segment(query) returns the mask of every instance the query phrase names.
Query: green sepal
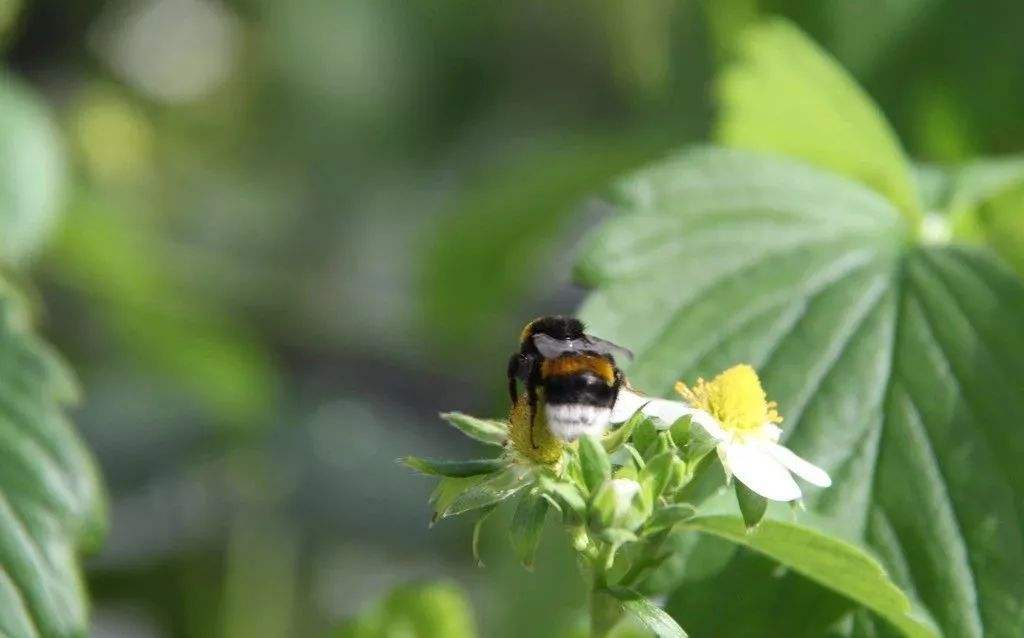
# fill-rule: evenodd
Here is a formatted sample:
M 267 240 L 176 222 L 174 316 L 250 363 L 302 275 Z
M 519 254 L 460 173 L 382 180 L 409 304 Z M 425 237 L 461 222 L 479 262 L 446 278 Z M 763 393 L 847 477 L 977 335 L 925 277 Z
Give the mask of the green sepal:
M 686 521 L 696 515 L 697 510 L 694 506 L 688 503 L 681 503 L 679 504 L 673 504 L 657 508 L 653 513 L 646 523 L 643 529 L 643 534 L 650 534 L 673 527 L 675 524 Z
M 745 525 L 748 530 L 755 528 L 762 520 L 767 508 L 767 499 L 755 493 L 738 480 L 734 480 L 735 491 L 739 507 L 744 520 Z
M 622 445 L 628 441 L 639 424 L 643 422 L 646 418 L 642 412 L 638 410 L 621 426 L 607 434 L 602 440 L 602 445 L 607 453 L 611 454 L 618 450 Z
M 652 502 L 657 500 L 662 494 L 672 477 L 672 470 L 675 453 L 669 449 L 651 458 L 640 474 L 639 482 Z
M 536 551 L 540 541 L 541 534 L 549 507 L 549 502 L 539 494 L 528 492 L 521 497 L 514 512 L 509 531 L 510 540 L 517 557 L 526 569 L 532 570 Z
M 434 521 L 496 504 L 512 496 L 525 486 L 525 482 L 510 469 L 488 475 L 465 477 L 443 477 L 432 497 L 435 504 Z
M 499 470 L 505 466 L 505 462 L 500 459 L 482 459 L 459 461 L 436 460 L 412 456 L 400 458 L 399 462 L 419 472 L 427 475 L 449 477 L 466 477 L 490 474 Z
M 480 554 L 479 547 L 480 536 L 484 522 L 493 512 L 497 507 L 497 503 L 482 509 L 474 524 L 471 545 L 473 558 L 479 568 L 481 568 L 485 566 Z
M 467 436 L 475 440 L 489 445 L 500 446 L 504 445 L 508 437 L 507 423 L 502 421 L 476 418 L 459 412 L 440 413 L 441 418 L 458 429 Z
M 591 493 L 597 489 L 603 482 L 611 477 L 611 465 L 604 447 L 593 437 L 585 435 L 578 440 L 578 450 L 581 472 L 584 483 Z
M 537 479 L 542 495 L 562 512 L 564 523 L 571 525 L 581 525 L 586 517 L 587 505 L 577 486 L 571 483 L 564 482 L 542 475 Z

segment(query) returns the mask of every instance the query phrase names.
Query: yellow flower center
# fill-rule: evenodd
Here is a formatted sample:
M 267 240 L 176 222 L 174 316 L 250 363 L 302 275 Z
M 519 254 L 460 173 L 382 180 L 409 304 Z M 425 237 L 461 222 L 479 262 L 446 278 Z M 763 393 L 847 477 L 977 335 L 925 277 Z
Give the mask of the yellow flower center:
M 709 382 L 700 377 L 692 389 L 682 382 L 676 383 L 676 390 L 688 403 L 713 415 L 725 430 L 741 433 L 759 428 L 767 422 L 780 423 L 782 418 L 777 411 L 777 403 L 768 401 L 757 373 L 750 365 L 740 364 L 725 370 Z

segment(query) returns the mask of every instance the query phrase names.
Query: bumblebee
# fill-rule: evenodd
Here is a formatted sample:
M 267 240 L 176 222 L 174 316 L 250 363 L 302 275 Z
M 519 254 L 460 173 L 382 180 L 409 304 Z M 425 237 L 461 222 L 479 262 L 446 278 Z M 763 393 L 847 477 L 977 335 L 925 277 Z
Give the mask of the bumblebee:
M 519 350 L 510 357 L 507 374 L 509 395 L 515 411 L 524 401 L 530 425 L 530 442 L 536 449 L 535 421 L 541 412 L 551 434 L 563 441 L 572 441 L 584 434 L 600 434 L 607 426 L 620 389 L 626 381 L 615 359 L 632 359 L 631 351 L 586 333 L 583 323 L 576 318 L 561 316 L 545 316 L 530 322 L 522 331 Z M 519 394 L 518 382 L 523 382 L 525 393 Z

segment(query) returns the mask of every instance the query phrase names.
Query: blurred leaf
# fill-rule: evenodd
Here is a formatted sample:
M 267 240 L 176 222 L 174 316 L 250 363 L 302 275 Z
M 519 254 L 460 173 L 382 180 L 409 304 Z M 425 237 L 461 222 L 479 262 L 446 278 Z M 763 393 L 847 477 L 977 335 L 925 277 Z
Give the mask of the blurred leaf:
M 598 230 L 581 262 L 581 274 L 597 288 L 581 311 L 594 333 L 633 349 L 638 355 L 627 371 L 634 385 L 653 394 L 668 394 L 676 380 L 708 377 L 736 362 L 748 362 L 760 370 L 767 391 L 786 417 L 786 445 L 828 470 L 836 483 L 827 490 L 808 489 L 807 503 L 877 551 L 899 585 L 923 602 L 945 634 L 1011 636 L 1024 632 L 1024 595 L 1018 576 L 1024 572 L 1024 467 L 1018 461 L 1024 457 L 1024 396 L 1017 381 L 1024 377 L 1024 286 L 985 253 L 957 247 L 913 246 L 899 214 L 889 202 L 857 183 L 787 160 L 734 151 L 706 149 L 687 152 L 624 181 L 620 199 L 625 213 Z
M 625 614 L 652 632 L 659 638 L 686 638 L 687 634 L 676 622 L 671 616 L 651 601 L 635 591 L 622 588 L 612 588 L 604 591 L 618 600 Z
M 235 426 L 266 422 L 276 391 L 276 381 L 270 358 L 259 340 L 214 300 L 200 299 L 173 275 L 177 270 L 146 218 L 123 215 L 89 195 L 80 196 L 63 226 L 49 263 L 59 281 L 80 291 L 114 334 L 138 357 L 177 381 L 185 389 L 201 399 L 216 416 Z
M 920 166 L 917 170 L 917 180 L 929 207 L 945 216 L 933 222 L 946 224 L 945 234 L 959 240 L 988 245 L 1020 274 L 1024 275 L 1024 157 L 1011 156 L 1002 158 L 988 158 L 953 167 Z
M 395 589 L 377 607 L 344 626 L 335 633 L 336 638 L 474 638 L 478 635 L 470 606 L 463 592 L 455 586 L 447 583 L 433 583 L 431 584 L 407 585 Z
M 740 39 L 738 60 L 723 72 L 718 85 L 721 108 L 717 137 L 723 143 L 734 147 L 785 154 L 831 170 L 861 182 L 890 199 L 911 222 L 916 223 L 922 214 L 908 165 L 898 140 L 880 110 L 834 59 L 788 22 L 779 19 L 765 22 L 748 30 Z
M 797 572 L 858 602 L 891 622 L 908 636 L 936 636 L 935 628 L 926 620 L 913 617 L 911 604 L 907 597 L 892 581 L 878 562 L 860 549 L 839 539 L 797 524 L 764 519 L 756 529 L 749 529 L 743 519 L 735 516 L 702 516 L 691 519 L 684 524 L 688 528 L 703 531 L 751 548 L 767 555 Z
M 0 72 L 0 260 L 10 263 L 21 264 L 36 252 L 48 235 L 56 220 L 64 189 L 65 169 L 63 153 L 59 133 L 41 100 L 26 87 L 6 73 Z
M 88 632 L 88 602 L 78 554 L 96 549 L 106 532 L 106 511 L 100 481 L 92 459 L 63 413 L 65 405 L 75 397 L 75 382 L 61 360 L 31 333 L 21 300 L 7 284 L 0 281 L 0 635 L 17 638 L 85 636 Z
M 549 505 L 548 501 L 536 494 L 528 493 L 521 497 L 515 511 L 509 531 L 511 542 L 518 558 L 527 569 L 532 569 L 535 555 L 540 539 Z
M 573 238 L 571 223 L 574 204 L 599 189 L 617 174 L 641 164 L 671 143 L 663 132 L 656 138 L 633 131 L 627 136 L 569 138 L 519 158 L 472 184 L 460 198 L 457 208 L 424 236 L 423 279 L 420 288 L 426 330 L 449 353 L 474 352 L 507 342 L 507 335 L 526 321 L 508 310 L 520 304 L 525 293 L 543 294 L 563 283 L 551 277 L 552 265 L 560 259 L 558 251 Z
M 480 442 L 491 445 L 502 446 L 507 439 L 508 426 L 507 422 L 481 419 L 457 412 L 441 413 L 442 418 L 471 438 Z
M 493 473 L 506 465 L 502 459 L 480 459 L 461 461 L 453 461 L 437 460 L 410 456 L 400 459 L 403 464 L 417 471 L 428 475 L 452 477 L 464 477 L 481 475 Z

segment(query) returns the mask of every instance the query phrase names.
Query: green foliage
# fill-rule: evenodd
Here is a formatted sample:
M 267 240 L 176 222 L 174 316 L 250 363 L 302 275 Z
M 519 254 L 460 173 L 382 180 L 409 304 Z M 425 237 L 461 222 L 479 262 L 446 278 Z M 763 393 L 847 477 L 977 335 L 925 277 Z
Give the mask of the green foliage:
M 79 194 L 56 240 L 51 260 L 52 272 L 61 283 L 85 294 L 101 321 L 138 359 L 178 382 L 179 386 L 202 401 L 203 405 L 225 424 L 242 427 L 265 422 L 276 392 L 276 377 L 269 355 L 251 332 L 229 315 L 216 301 L 191 294 L 174 273 L 181 273 L 164 243 L 145 222 L 113 208 L 91 194 Z
M 700 530 L 751 548 L 768 556 L 798 573 L 840 593 L 874 611 L 897 627 L 907 636 L 935 636 L 935 630 L 928 621 L 913 617 L 911 603 L 905 594 L 893 584 L 882 567 L 862 550 L 837 538 L 798 524 L 766 519 L 754 530 L 748 529 L 743 519 L 735 516 L 699 516 L 684 523 L 687 528 Z
M 335 638 L 394 638 L 400 636 L 404 638 L 474 638 L 478 635 L 470 606 L 463 592 L 453 585 L 444 582 L 401 586 L 393 591 L 373 609 L 342 627 L 334 634 Z
M 686 638 L 687 634 L 670 615 L 641 595 L 634 591 L 624 588 L 611 588 L 604 591 L 618 602 L 624 614 L 655 634 L 659 638 Z
M 510 319 L 507 309 L 522 299 L 526 291 L 544 292 L 561 283 L 550 275 L 554 265 L 568 262 L 558 251 L 574 233 L 571 223 L 575 205 L 597 186 L 653 158 L 671 142 L 660 130 L 657 135 L 634 130 L 628 135 L 566 137 L 548 143 L 492 171 L 466 188 L 453 212 L 424 237 L 422 284 L 420 288 L 426 330 L 448 353 L 490 348 L 521 327 L 521 318 Z
M 1024 348 L 1018 329 L 1024 322 L 1024 288 L 985 254 L 956 247 L 913 247 L 895 206 L 854 182 L 792 162 L 736 151 L 694 150 L 662 163 L 626 180 L 619 191 L 624 213 L 599 230 L 583 257 L 581 272 L 596 289 L 582 311 L 595 333 L 632 347 L 639 355 L 628 372 L 636 386 L 665 394 L 675 380 L 707 376 L 738 361 L 749 361 L 762 371 L 767 390 L 787 415 L 787 446 L 828 469 L 838 485 L 810 501 L 880 553 L 900 584 L 922 600 L 945 632 L 955 635 L 1013 635 L 1021 629 L 1023 601 L 1017 577 L 1024 569 L 1023 525 L 1015 506 L 1024 493 L 1024 483 L 1015 461 L 1024 443 L 1015 428 L 1024 414 L 1024 398 L 1011 381 L 1021 377 Z M 986 520 L 1003 520 L 1001 527 L 986 527 Z
M 64 415 L 65 406 L 76 396 L 76 385 L 61 360 L 31 332 L 21 298 L 5 283 L 0 282 L 0 574 L 0 634 L 14 638 L 87 636 L 88 605 L 79 560 L 79 553 L 96 549 L 104 536 L 106 525 L 105 504 L 99 479 L 92 459 Z
M 904 153 L 892 129 L 878 108 L 849 75 L 827 54 L 794 27 L 781 19 L 753 26 L 738 39 L 739 60 L 723 72 L 718 87 L 721 109 L 716 138 L 724 144 L 740 148 L 778 153 L 796 157 L 859 181 L 892 200 L 909 221 L 917 222 L 921 214 L 919 201 Z
M 482 443 L 499 446 L 503 445 L 507 439 L 507 424 L 499 421 L 480 419 L 457 412 L 442 413 L 441 417 L 466 435 L 475 440 Z
M 509 530 L 510 540 L 518 558 L 527 569 L 532 569 L 535 555 L 540 539 L 549 506 L 549 502 L 537 494 L 527 493 L 519 499 Z
M 20 264 L 36 253 L 54 225 L 64 190 L 65 165 L 59 135 L 45 107 L 34 94 L 4 71 L 0 76 L 0 261 L 10 264 Z M 0 23 L 5 11 L 0 7 Z
M 429 459 L 419 457 L 409 456 L 400 460 L 407 466 L 424 474 L 437 476 L 456 477 L 465 477 L 489 474 L 501 468 L 503 464 L 499 459 L 482 459 L 462 461 L 448 461 Z
M 928 206 L 936 212 L 936 220 L 945 224 L 945 232 L 957 240 L 987 245 L 1015 269 L 1018 274 L 1024 275 L 1024 158 L 1016 156 L 996 159 L 980 159 L 960 166 L 940 168 L 931 166 L 918 167 L 918 185 L 927 196 L 925 200 Z

